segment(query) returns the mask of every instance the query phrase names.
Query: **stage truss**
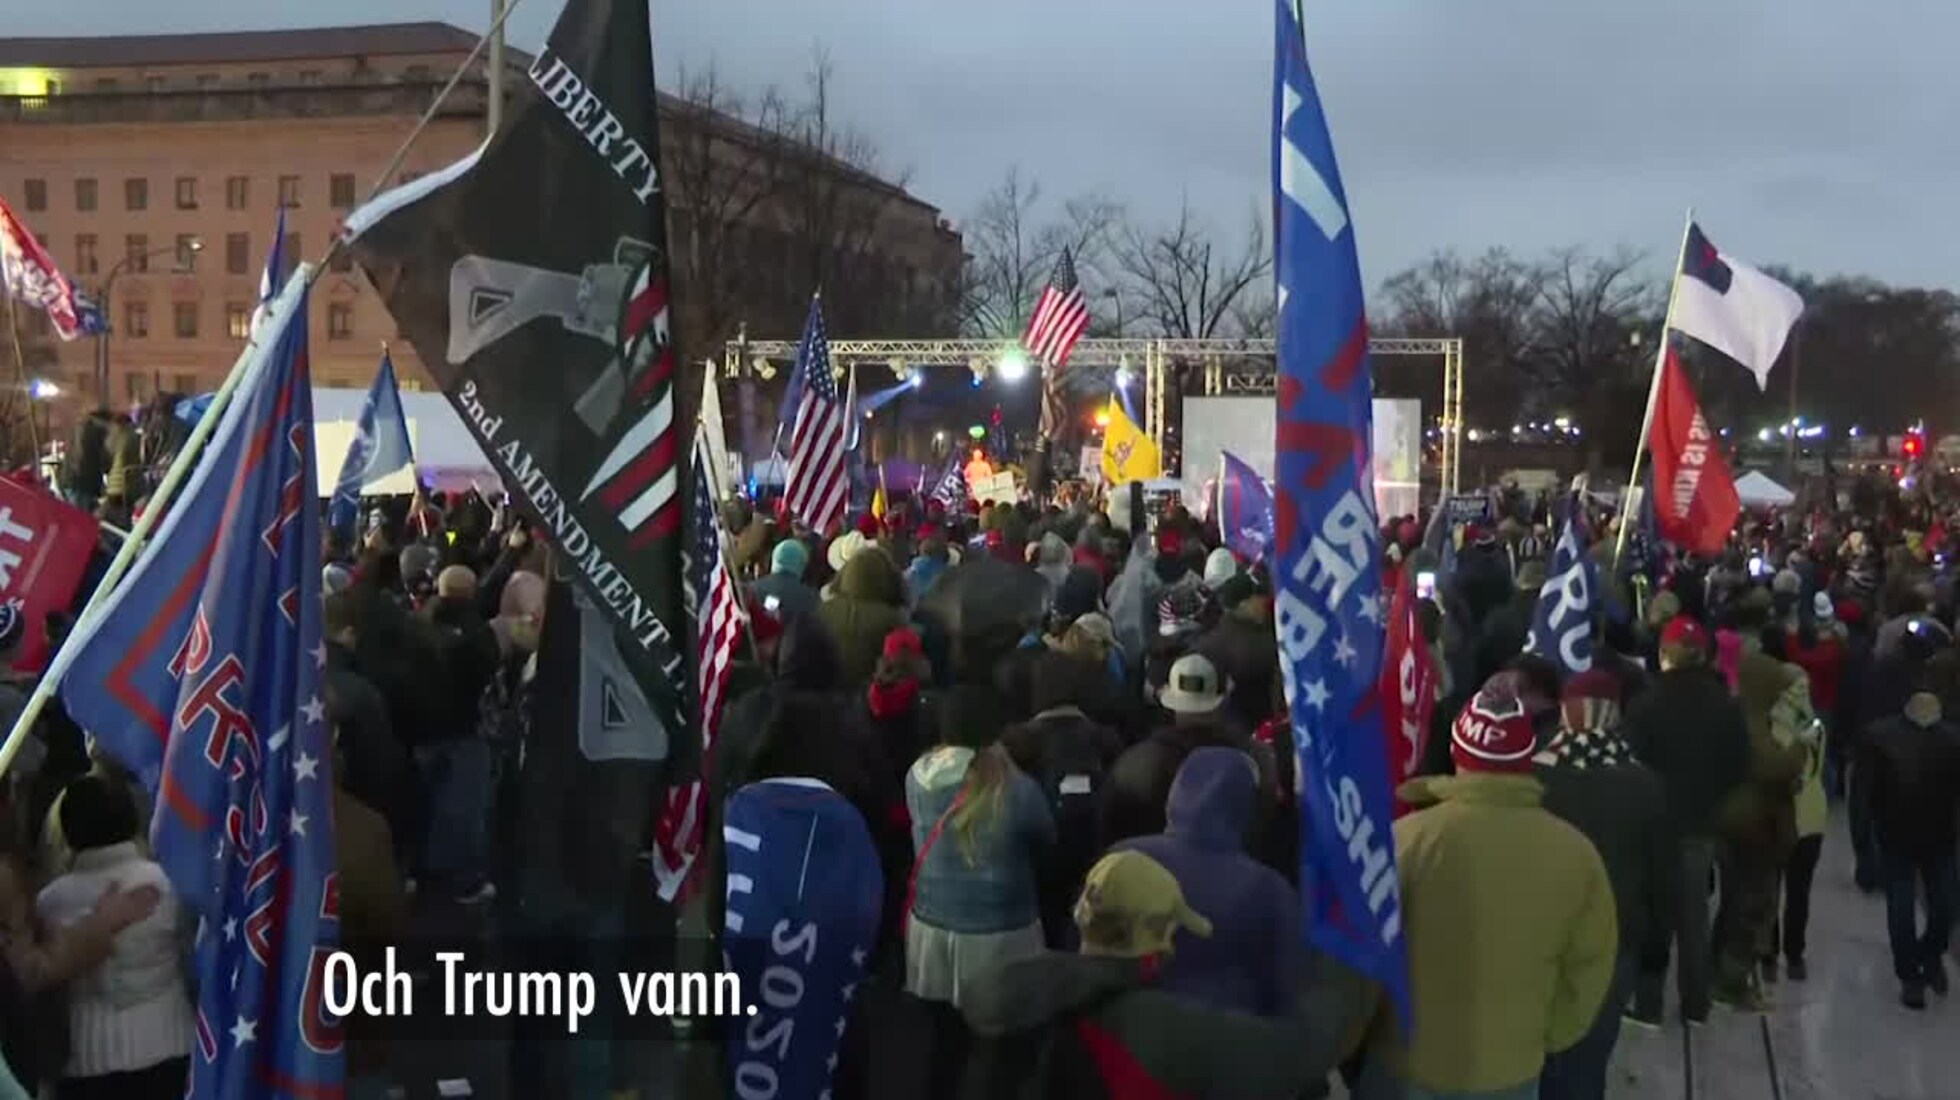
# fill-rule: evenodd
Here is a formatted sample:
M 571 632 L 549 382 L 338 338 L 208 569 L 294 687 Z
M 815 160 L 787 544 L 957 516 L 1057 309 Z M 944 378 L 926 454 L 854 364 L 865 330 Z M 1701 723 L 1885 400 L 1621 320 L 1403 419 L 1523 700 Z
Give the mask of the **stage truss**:
M 1122 339 L 1081 339 L 1070 354 L 1070 367 L 1142 368 L 1145 388 L 1145 432 L 1163 446 L 1172 369 L 1200 365 L 1203 396 L 1255 396 L 1276 394 L 1276 342 L 1271 339 Z M 1000 340 L 832 340 L 829 345 L 833 368 L 840 377 L 855 366 L 884 362 L 897 379 L 905 378 L 913 366 L 961 364 L 981 376 L 1017 344 Z M 1421 356 L 1441 358 L 1443 370 L 1440 479 L 1445 494 L 1459 489 L 1463 428 L 1464 358 L 1461 338 L 1374 338 L 1369 351 L 1375 356 Z M 723 375 L 732 381 L 749 369 L 771 378 L 780 363 L 793 362 L 799 348 L 795 341 L 754 341 L 741 337 L 725 345 Z

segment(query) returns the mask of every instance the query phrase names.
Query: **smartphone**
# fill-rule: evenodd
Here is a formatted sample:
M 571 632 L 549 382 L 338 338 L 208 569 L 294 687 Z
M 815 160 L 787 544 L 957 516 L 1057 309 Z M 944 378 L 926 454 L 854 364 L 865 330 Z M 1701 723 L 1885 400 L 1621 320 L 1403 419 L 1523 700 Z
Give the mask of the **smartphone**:
M 1416 580 L 1415 594 L 1418 599 L 1429 600 L 1434 598 L 1436 585 L 1436 574 L 1432 571 L 1422 571 L 1417 573 Z
M 1748 564 L 1749 575 L 1753 578 L 1760 578 L 1768 575 L 1769 571 L 1766 561 L 1761 555 L 1750 557 Z

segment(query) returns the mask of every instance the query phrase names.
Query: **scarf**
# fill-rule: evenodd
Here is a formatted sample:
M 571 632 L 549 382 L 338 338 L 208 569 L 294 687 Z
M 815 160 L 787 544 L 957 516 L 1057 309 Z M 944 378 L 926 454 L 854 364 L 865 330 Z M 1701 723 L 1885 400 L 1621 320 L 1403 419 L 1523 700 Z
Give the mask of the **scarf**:
M 1608 699 L 1569 699 L 1565 702 L 1560 729 L 1543 752 L 1534 759 L 1536 763 L 1581 770 L 1609 768 L 1633 762 L 1632 750 L 1618 732 L 1620 707 Z

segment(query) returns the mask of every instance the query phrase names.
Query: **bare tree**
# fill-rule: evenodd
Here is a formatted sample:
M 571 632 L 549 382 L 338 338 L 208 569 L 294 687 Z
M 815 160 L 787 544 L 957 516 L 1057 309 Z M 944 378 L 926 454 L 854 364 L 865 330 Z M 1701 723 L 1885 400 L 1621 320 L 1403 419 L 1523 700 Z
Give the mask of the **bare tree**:
M 1591 426 L 1591 462 L 1596 466 L 1605 453 L 1631 452 L 1640 414 L 1614 416 L 1616 410 L 1644 408 L 1646 357 L 1634 337 L 1657 311 L 1658 288 L 1637 271 L 1641 255 L 1625 248 L 1607 257 L 1590 256 L 1575 248 L 1556 253 L 1545 266 L 1534 313 L 1534 342 L 1523 358 L 1527 373 L 1551 393 L 1573 400 L 1584 423 Z M 1630 421 L 1634 432 L 1621 431 Z
M 1123 292 L 1134 302 L 1138 318 L 1161 335 L 1174 338 L 1203 338 L 1241 334 L 1230 331 L 1243 314 L 1242 303 L 1270 274 L 1273 257 L 1267 241 L 1263 220 L 1253 215 L 1238 247 L 1221 246 L 1213 232 L 1193 215 L 1187 201 L 1172 225 L 1147 229 L 1128 224 L 1121 230 L 1113 255 L 1122 279 Z
M 680 298 L 678 332 L 690 358 L 713 354 L 745 318 L 737 315 L 741 303 L 753 302 L 768 285 L 769 274 L 758 269 L 749 256 L 759 218 L 779 196 L 786 162 L 790 109 L 778 92 L 769 88 L 751 102 L 728 89 L 712 66 L 698 73 L 681 72 L 679 95 L 662 98 L 662 167 L 668 181 L 671 263 Z
M 1012 167 L 1000 184 L 984 198 L 973 219 L 964 228 L 963 237 L 969 258 L 964 272 L 960 317 L 961 330 L 972 337 L 1017 337 L 1064 249 L 1072 254 L 1085 293 L 1093 300 L 1100 297 L 1111 231 L 1120 214 L 1114 202 L 1092 193 L 1064 201 L 1058 216 L 1044 221 L 1040 185 Z
M 1502 249 L 1494 249 L 1470 260 L 1445 250 L 1386 280 L 1376 300 L 1380 314 L 1374 327 L 1379 335 L 1415 338 L 1456 337 L 1465 340 L 1465 359 L 1475 372 L 1475 383 L 1466 393 L 1466 416 L 1474 423 L 1509 419 L 1532 392 L 1522 360 L 1534 341 L 1544 266 L 1518 259 Z M 1412 380 L 1401 372 L 1382 379 L 1384 395 L 1433 397 L 1436 392 L 1434 365 L 1423 363 L 1421 380 Z

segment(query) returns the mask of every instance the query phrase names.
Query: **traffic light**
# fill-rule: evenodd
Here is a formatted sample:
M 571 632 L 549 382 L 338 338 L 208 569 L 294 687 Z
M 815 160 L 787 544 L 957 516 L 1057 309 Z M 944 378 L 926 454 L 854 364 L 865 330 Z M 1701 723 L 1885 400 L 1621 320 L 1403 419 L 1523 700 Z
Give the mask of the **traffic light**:
M 1915 430 L 1907 433 L 1903 441 L 1902 448 L 1905 459 L 1916 460 L 1923 456 L 1925 444 L 1923 432 Z

